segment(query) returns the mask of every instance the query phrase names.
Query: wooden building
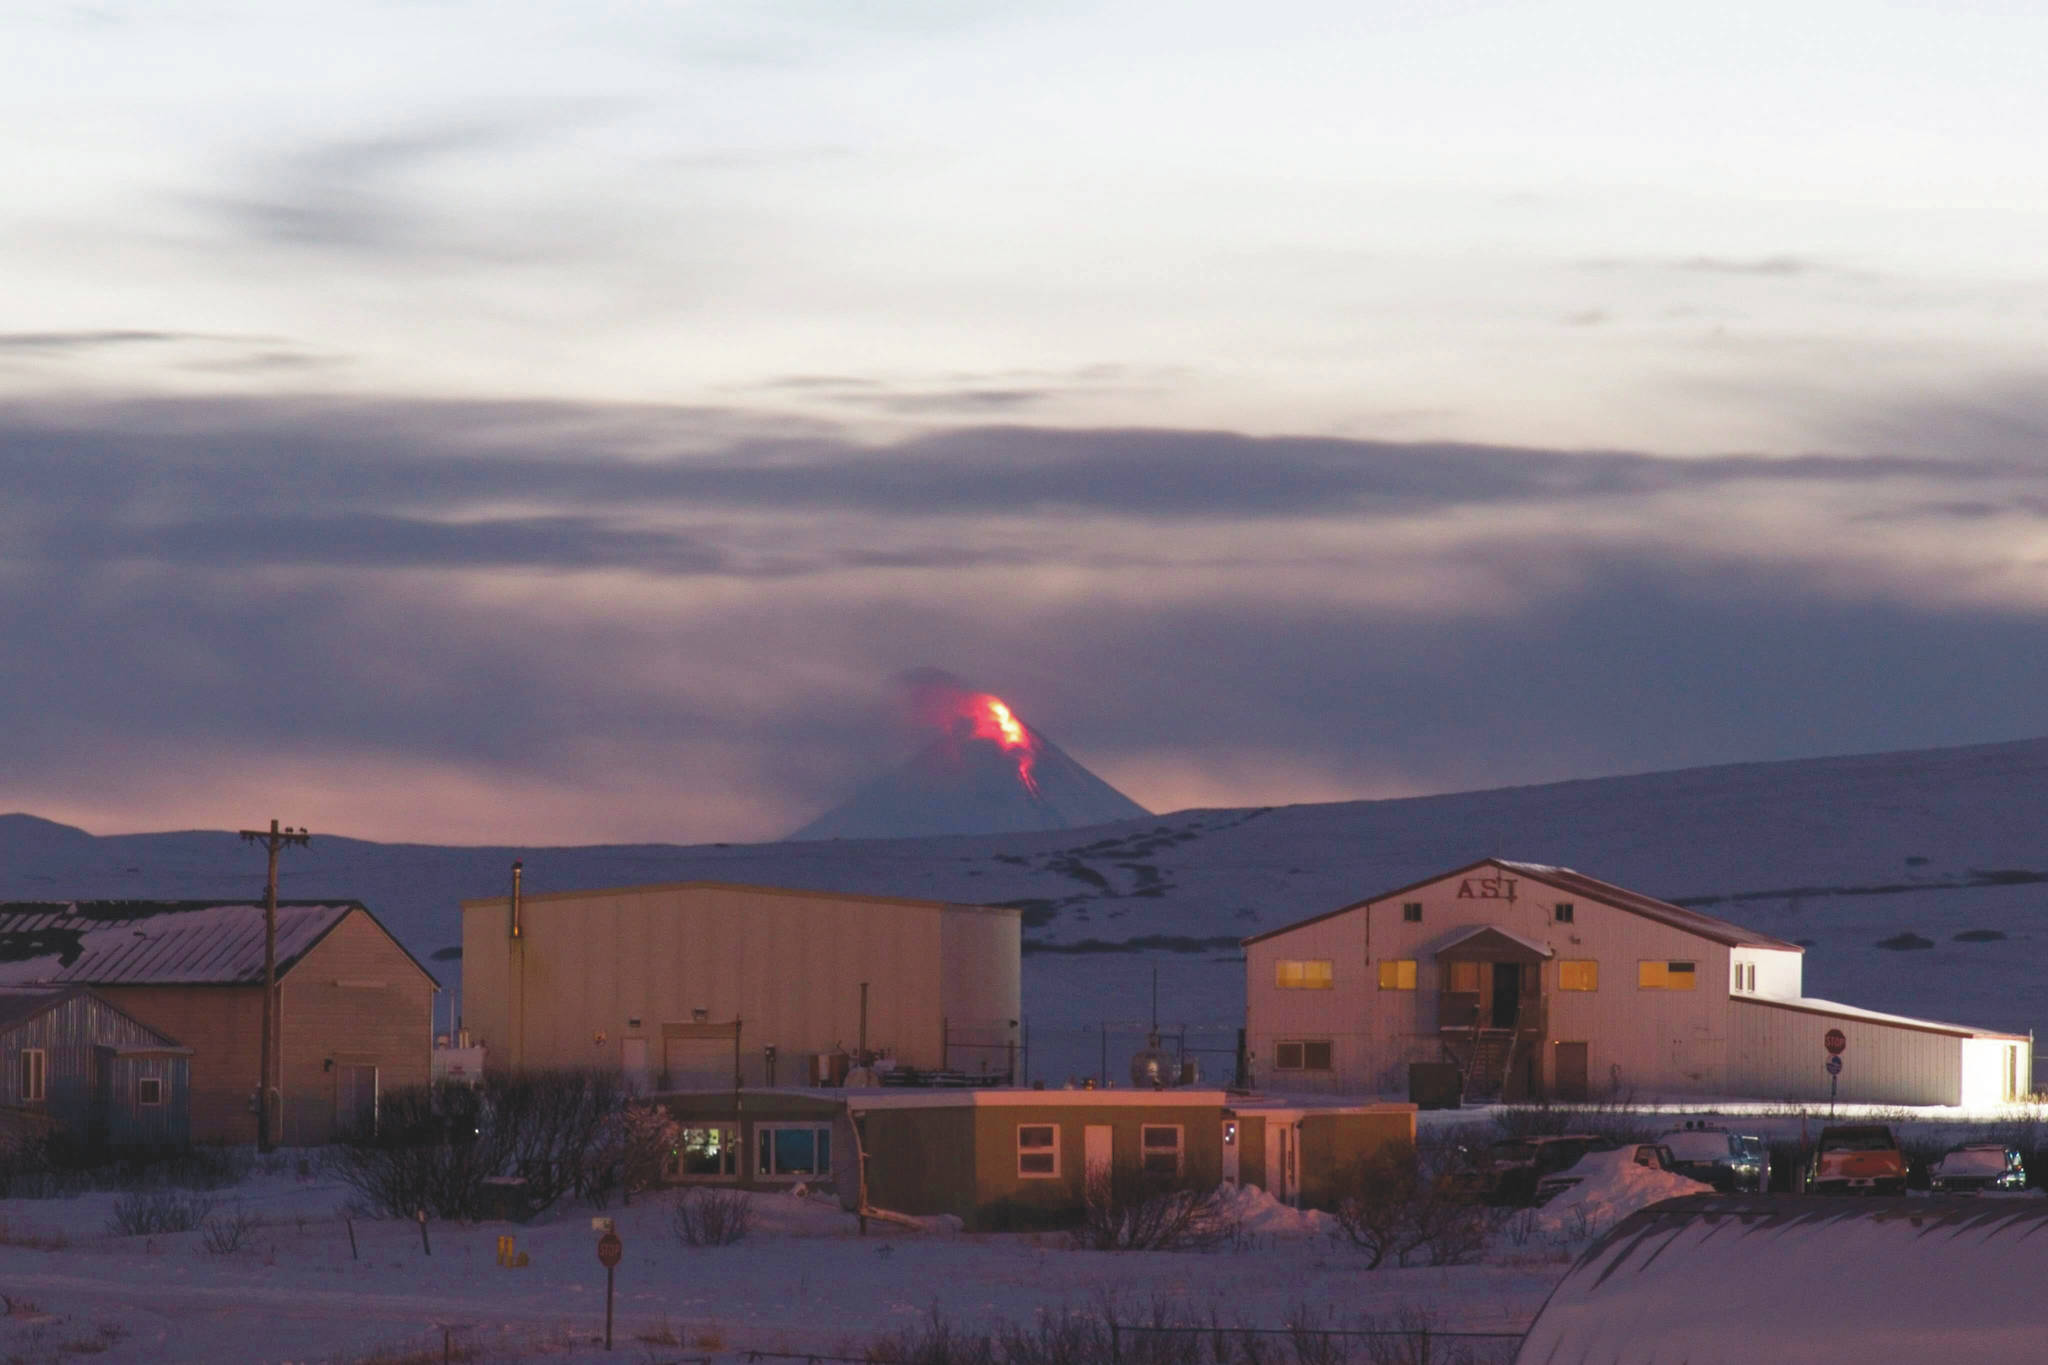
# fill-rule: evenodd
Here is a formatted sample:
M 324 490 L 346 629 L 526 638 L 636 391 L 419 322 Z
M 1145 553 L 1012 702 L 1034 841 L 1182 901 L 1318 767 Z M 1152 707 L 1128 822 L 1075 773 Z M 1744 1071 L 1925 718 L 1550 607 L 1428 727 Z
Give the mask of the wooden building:
M 979 1231 L 1071 1221 L 1085 1207 L 1090 1172 L 1138 1170 L 1207 1188 L 1226 1182 L 1258 1186 L 1293 1206 L 1328 1206 L 1347 1167 L 1386 1144 L 1415 1139 L 1415 1106 L 1408 1104 L 1304 1104 L 1210 1090 L 1038 1090 L 1006 1087 L 982 1089 L 836 1089 L 707 1091 L 659 1097 L 684 1128 L 672 1180 L 760 1189 L 829 1182 L 848 1208 L 858 1207 L 864 1189 L 867 1206 L 910 1215 L 952 1214 Z
M 89 1143 L 119 1148 L 184 1146 L 190 1139 L 189 1049 L 133 1018 L 82 986 L 0 986 L 0 1108 L 8 1134 L 27 1137 L 59 1129 Z
M 616 1067 L 643 1090 L 806 1084 L 863 1047 L 911 1068 L 1012 1077 L 1021 1040 L 1021 913 L 1013 909 L 702 881 L 464 901 L 463 916 L 463 1022 L 494 1068 Z
M 0 984 L 84 985 L 125 1015 L 189 1048 L 190 1132 L 194 1140 L 254 1142 L 264 971 L 264 908 L 251 902 L 80 902 L 0 903 Z M 425 1084 L 429 1080 L 435 981 L 360 902 L 280 902 L 277 931 L 279 1093 L 272 1097 L 281 1142 L 293 1145 L 323 1144 L 372 1119 L 382 1088 Z
M 2030 1037 L 1890 1014 L 1802 996 L 1803 948 L 1564 868 L 1487 859 L 1246 940 L 1247 1049 L 1258 1085 L 1292 1092 L 1407 1093 L 1411 1063 L 1450 1062 L 1460 1070 L 1467 1097 L 1565 1100 L 1725 1096 L 1795 1101 L 1830 1097 L 1829 1043 L 1840 1043 L 1839 1096 L 1844 1101 L 1918 1105 L 1983 1105 L 2014 1101 L 2031 1087 Z

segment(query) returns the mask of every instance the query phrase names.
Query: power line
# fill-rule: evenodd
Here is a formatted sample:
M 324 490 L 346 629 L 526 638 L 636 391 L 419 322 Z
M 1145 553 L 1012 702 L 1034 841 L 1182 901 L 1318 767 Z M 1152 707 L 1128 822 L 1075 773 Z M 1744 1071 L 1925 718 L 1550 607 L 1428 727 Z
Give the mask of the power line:
M 276 1064 L 276 940 L 278 857 L 281 848 L 310 846 L 310 835 L 305 828 L 282 827 L 274 817 L 268 830 L 239 830 L 242 841 L 263 844 L 267 851 L 264 986 L 257 1097 L 259 1150 L 266 1153 L 274 1150 L 278 1134 L 274 1129 L 271 1102 L 272 1093 L 281 1094 Z M 277 1117 L 281 1128 L 281 1112 Z

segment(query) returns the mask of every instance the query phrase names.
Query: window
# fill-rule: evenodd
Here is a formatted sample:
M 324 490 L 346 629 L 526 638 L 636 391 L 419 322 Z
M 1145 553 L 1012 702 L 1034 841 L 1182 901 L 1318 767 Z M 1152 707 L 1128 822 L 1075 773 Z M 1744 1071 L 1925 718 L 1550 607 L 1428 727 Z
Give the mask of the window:
M 21 1050 L 19 1062 L 19 1097 L 22 1102 L 39 1102 L 46 1099 L 46 1053 L 44 1049 L 35 1048 Z
M 1183 1128 L 1178 1125 L 1141 1125 L 1141 1162 L 1144 1173 L 1177 1177 L 1181 1172 Z
M 1018 1176 L 1025 1178 L 1057 1178 L 1060 1173 L 1059 1128 L 1053 1124 L 1025 1124 L 1017 1127 Z
M 1447 983 L 1445 989 L 1454 993 L 1477 993 L 1480 988 L 1480 966 L 1477 962 L 1455 961 L 1447 964 Z
M 830 1129 L 823 1125 L 757 1124 L 758 1142 L 756 1176 L 762 1178 L 789 1178 L 829 1175 L 831 1170 Z
M 1594 960 L 1561 960 L 1559 966 L 1559 990 L 1564 991 L 1578 991 L 1589 992 L 1598 990 L 1598 963 Z
M 139 1077 L 136 1082 L 136 1101 L 139 1106 L 159 1106 L 163 1104 L 163 1084 L 160 1077 Z
M 1276 1068 L 1283 1071 L 1327 1071 L 1332 1069 L 1332 1043 L 1327 1040 L 1281 1041 L 1276 1046 Z
M 675 1180 L 737 1178 L 739 1144 L 734 1129 L 728 1126 L 686 1127 L 680 1130 L 679 1139 L 671 1154 L 670 1175 Z
M 1333 960 L 1278 960 L 1276 967 L 1276 985 L 1282 989 L 1331 989 L 1333 985 L 1334 964 Z
M 1639 988 L 1684 991 L 1694 990 L 1696 983 L 1696 963 L 1688 961 L 1646 961 L 1639 963 Z
M 1746 989 L 1751 992 L 1755 992 L 1757 988 L 1756 981 L 1756 965 L 1752 963 L 1746 965 Z
M 1384 990 L 1415 990 L 1417 986 L 1417 962 L 1411 959 L 1393 960 L 1381 960 L 1378 966 L 1379 987 Z
M 1557 903 L 1554 909 L 1554 922 L 1562 924 L 1574 923 L 1575 907 L 1573 903 Z
M 1413 923 L 1421 922 L 1423 915 L 1423 907 L 1421 903 L 1410 902 L 1403 904 L 1402 909 L 1404 922 Z

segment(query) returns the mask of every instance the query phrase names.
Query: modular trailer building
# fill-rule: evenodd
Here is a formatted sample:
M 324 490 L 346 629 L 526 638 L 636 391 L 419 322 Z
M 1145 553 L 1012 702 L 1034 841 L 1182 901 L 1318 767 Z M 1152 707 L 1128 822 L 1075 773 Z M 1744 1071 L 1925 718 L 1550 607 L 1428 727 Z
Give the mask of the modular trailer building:
M 1296 1092 L 1404 1093 L 1412 1063 L 1452 1062 L 1465 1078 L 1467 1096 L 1565 1100 L 1726 1096 L 1795 1101 L 1827 1100 L 1834 1085 L 1842 1101 L 1908 1105 L 1992 1105 L 2022 1098 L 2031 1087 L 2032 1042 L 2023 1035 L 1900 1016 L 1802 996 L 1802 947 L 1559 867 L 1487 859 L 1246 940 L 1247 1048 L 1257 1085 Z M 1829 1073 L 1830 1042 L 1840 1047 L 1838 1078 Z

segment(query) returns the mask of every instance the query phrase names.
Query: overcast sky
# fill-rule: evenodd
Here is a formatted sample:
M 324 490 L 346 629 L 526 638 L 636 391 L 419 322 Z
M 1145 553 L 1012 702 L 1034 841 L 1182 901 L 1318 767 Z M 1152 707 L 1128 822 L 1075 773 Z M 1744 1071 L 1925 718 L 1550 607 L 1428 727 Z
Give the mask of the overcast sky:
M 2048 9 L 2020 2 L 1724 4 L 1693 20 L 1626 3 L 971 3 L 250 3 L 21 3 L 0 10 L 0 475 L 0 701 L 9 719 L 0 804 L 111 831 L 285 821 L 373 838 L 521 842 L 775 838 L 909 751 L 888 720 L 890 678 L 934 665 L 997 693 L 1089 767 L 1153 809 L 1394 795 L 1720 762 L 2048 734 L 2048 80 Z

